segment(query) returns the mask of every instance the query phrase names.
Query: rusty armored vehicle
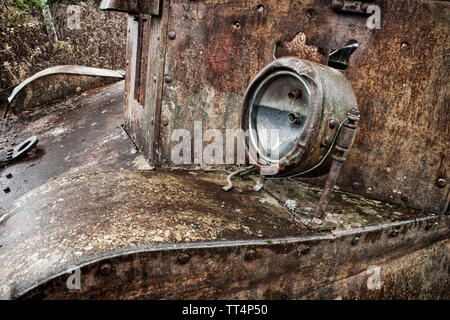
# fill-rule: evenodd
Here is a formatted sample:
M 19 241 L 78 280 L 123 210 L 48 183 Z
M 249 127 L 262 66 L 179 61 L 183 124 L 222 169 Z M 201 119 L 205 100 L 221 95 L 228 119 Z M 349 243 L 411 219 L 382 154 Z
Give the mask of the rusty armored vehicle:
M 0 297 L 8 299 L 450 299 L 449 137 L 450 133 L 449 90 L 449 1 L 379 0 L 370 1 L 294 0 L 103 0 L 100 9 L 128 13 L 125 80 L 56 104 L 50 112 L 18 114 L 15 124 L 2 131 L 8 139 L 24 140 L 34 134 L 40 140 L 33 139 L 3 155 L 6 165 L 1 170 L 2 179 L 14 185 L 4 195 L 0 218 Z M 77 81 L 94 81 L 95 77 L 121 78 L 117 73 L 85 71 L 63 76 L 61 69 L 45 80 L 46 86 L 57 77 L 80 77 Z M 16 87 L 14 95 L 24 95 L 10 106 L 19 109 L 40 91 Z M 30 156 L 11 162 L 34 146 Z

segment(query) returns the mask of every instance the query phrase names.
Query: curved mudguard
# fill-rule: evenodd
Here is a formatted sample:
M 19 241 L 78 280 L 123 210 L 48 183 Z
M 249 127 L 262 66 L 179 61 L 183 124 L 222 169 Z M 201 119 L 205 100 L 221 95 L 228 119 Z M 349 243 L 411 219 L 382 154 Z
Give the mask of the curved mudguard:
M 19 199 L 0 216 L 0 297 L 5 299 L 24 298 L 74 299 L 195 298 L 217 299 L 222 298 L 400 298 L 404 297 L 433 298 L 449 298 L 447 266 L 449 262 L 449 216 L 421 216 L 348 230 L 342 229 L 322 234 L 315 234 L 290 221 L 289 216 L 274 198 L 263 192 L 255 192 L 246 186 L 236 186 L 235 192 L 222 192 L 223 178 L 196 173 L 130 171 L 88 173 L 56 179 L 32 191 Z M 364 200 L 367 206 L 377 211 L 389 210 L 390 206 Z M 380 281 L 371 281 L 373 275 L 382 277 Z M 348 202 L 356 208 L 353 198 Z M 427 280 L 427 287 L 420 284 Z

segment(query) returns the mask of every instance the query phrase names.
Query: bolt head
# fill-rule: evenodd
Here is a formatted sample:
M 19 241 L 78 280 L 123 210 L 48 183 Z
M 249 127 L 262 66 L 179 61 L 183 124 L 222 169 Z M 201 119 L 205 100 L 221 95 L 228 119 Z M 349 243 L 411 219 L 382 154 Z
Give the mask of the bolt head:
M 113 268 L 112 268 L 111 264 L 107 263 L 103 264 L 102 264 L 100 268 L 100 272 L 104 275 L 109 275 L 112 271 Z
M 172 30 L 173 31 L 170 31 L 168 35 L 169 39 L 173 40 L 174 39 L 176 38 L 176 32 Z
M 447 183 L 445 179 L 443 178 L 439 178 L 436 183 L 437 187 L 439 188 L 443 188 L 445 187 Z
M 186 264 L 188 263 L 190 259 L 190 255 L 186 253 L 184 253 L 180 254 L 177 258 L 177 262 L 182 265 Z
M 253 249 L 249 249 L 246 253 L 244 259 L 246 260 L 244 261 L 249 261 L 253 260 L 256 256 L 256 251 Z
M 172 82 L 172 77 L 168 75 L 166 76 L 165 77 L 165 81 L 168 85 L 169 84 Z
M 330 129 L 333 129 L 337 127 L 337 121 L 334 119 L 330 119 L 329 124 Z

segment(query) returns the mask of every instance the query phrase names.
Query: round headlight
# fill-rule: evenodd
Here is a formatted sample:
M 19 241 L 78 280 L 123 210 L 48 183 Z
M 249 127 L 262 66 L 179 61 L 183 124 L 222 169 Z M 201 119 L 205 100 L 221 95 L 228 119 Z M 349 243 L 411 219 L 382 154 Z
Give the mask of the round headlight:
M 352 88 L 341 72 L 335 69 L 319 64 L 290 57 L 276 60 L 264 68 L 253 80 L 249 86 L 245 95 L 241 116 L 241 128 L 247 133 L 245 142 L 250 161 L 260 167 L 262 174 L 280 176 L 300 175 L 315 176 L 326 173 L 329 169 L 333 152 L 333 147 L 340 128 L 347 118 L 347 112 L 356 107 L 356 99 Z

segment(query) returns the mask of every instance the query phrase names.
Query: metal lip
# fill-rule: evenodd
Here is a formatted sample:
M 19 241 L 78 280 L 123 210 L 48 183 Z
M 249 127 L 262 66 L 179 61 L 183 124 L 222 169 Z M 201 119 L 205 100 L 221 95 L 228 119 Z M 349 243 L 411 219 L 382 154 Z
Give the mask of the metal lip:
M 279 163 L 282 159 L 273 159 L 266 156 L 265 152 L 258 147 L 259 138 L 255 136 L 256 132 L 256 128 L 253 127 L 252 117 L 257 108 L 255 105 L 257 98 L 261 96 L 261 91 L 265 89 L 265 87 L 277 78 L 284 76 L 290 76 L 300 81 L 302 85 L 302 89 L 306 89 L 307 93 L 308 101 L 308 105 L 310 102 L 311 92 L 310 88 L 308 84 L 302 76 L 292 71 L 288 70 L 278 70 L 268 75 L 254 90 L 250 97 L 249 104 L 248 120 L 249 130 L 249 138 L 252 145 L 255 150 L 257 150 L 259 157 L 271 165 Z M 304 124 L 298 134 L 298 137 L 304 129 Z M 309 118 L 309 111 L 308 116 Z

